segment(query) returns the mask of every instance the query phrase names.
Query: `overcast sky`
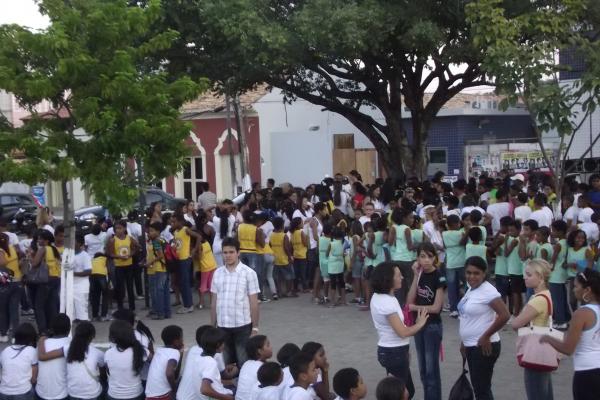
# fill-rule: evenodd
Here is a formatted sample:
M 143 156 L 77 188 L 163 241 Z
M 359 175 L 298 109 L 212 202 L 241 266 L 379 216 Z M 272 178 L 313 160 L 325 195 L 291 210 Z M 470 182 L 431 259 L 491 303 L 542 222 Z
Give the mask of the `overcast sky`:
M 38 8 L 34 0 L 0 0 L 0 24 L 15 23 L 33 28 L 43 28 L 47 26 L 49 22 L 47 18 L 43 16 L 39 13 Z

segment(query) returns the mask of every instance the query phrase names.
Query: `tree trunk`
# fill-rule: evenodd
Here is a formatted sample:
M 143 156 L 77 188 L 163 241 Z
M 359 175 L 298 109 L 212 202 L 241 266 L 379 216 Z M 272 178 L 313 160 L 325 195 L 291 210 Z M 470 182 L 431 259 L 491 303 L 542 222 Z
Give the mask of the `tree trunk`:
M 62 255 L 61 272 L 60 311 L 68 315 L 72 320 L 73 314 L 73 267 L 75 240 L 74 211 L 71 203 L 72 198 L 69 194 L 68 186 L 69 182 L 63 179 L 61 186 L 63 205 L 63 224 L 65 231 L 65 239 L 64 250 Z

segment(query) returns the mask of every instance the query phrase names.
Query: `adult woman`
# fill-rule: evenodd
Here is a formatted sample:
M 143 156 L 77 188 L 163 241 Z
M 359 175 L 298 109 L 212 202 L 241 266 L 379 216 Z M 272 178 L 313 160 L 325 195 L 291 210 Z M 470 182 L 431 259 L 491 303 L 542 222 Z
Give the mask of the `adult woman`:
M 232 204 L 228 199 L 215 208 L 215 215 L 212 220 L 215 234 L 212 245 L 213 254 L 218 266 L 223 266 L 222 249 L 221 244 L 224 237 L 233 237 L 233 231 L 236 221 L 234 216 L 229 213 L 229 204 Z
M 465 275 L 469 289 L 458 304 L 459 320 L 459 332 L 461 340 L 461 352 L 466 359 L 468 363 L 476 400 L 489 400 L 493 399 L 491 384 L 494 366 L 501 350 L 500 338 L 498 332 L 510 318 L 509 312 L 501 297 L 500 293 L 486 279 L 487 262 L 480 257 L 470 257 L 465 264 Z
M 342 182 L 336 181 L 333 184 L 333 201 L 334 207 L 340 211 L 345 215 L 348 215 L 349 210 L 348 203 L 350 201 L 350 197 L 347 192 L 343 191 Z
M 149 211 L 150 223 L 158 222 L 162 222 L 162 204 L 159 202 L 155 202 L 151 203 Z
M 189 222 L 192 226 L 193 227 L 196 223 L 196 216 L 197 218 L 196 212 L 195 205 L 194 201 L 190 200 L 188 200 L 184 208 L 184 217 L 188 223 Z
M 369 202 L 373 204 L 375 211 L 383 213 L 385 206 L 381 198 L 381 186 L 372 186 L 369 191 L 368 196 L 364 200 L 363 204 L 369 203 Z
M 526 287 L 533 290 L 534 293 L 519 315 L 512 322 L 512 327 L 516 330 L 531 323 L 535 326 L 547 327 L 552 313 L 552 301 L 550 292 L 548 288 L 548 282 L 551 272 L 551 267 L 545 260 L 539 259 L 534 259 L 527 262 L 525 266 L 524 277 Z M 553 393 L 551 372 L 542 372 L 534 370 L 528 368 L 524 368 L 524 378 L 526 391 L 528 400 L 553 400 Z
M 0 272 L 7 272 L 11 277 L 11 282 L 0 287 L 0 343 L 4 343 L 8 341 L 7 333 L 10 321 L 10 326 L 14 332 L 19 324 L 19 309 L 22 293 L 22 286 L 21 281 L 22 275 L 19 266 L 19 260 L 15 247 L 9 244 L 9 237 L 4 233 L 0 233 Z
M 37 240 L 33 239 L 31 248 L 34 253 L 31 264 L 33 268 L 39 268 L 43 262 L 47 265 L 49 278 L 48 283 L 29 284 L 28 287 L 32 292 L 37 326 L 40 333 L 45 333 L 48 328 L 49 323 L 59 311 L 60 293 L 60 268 L 61 258 L 57 249 L 54 245 L 54 236 L 50 231 L 43 229 L 37 233 Z
M 427 310 L 419 310 L 415 324 L 408 328 L 404 323 L 404 317 L 400 305 L 393 293 L 402 286 L 402 275 L 397 263 L 387 262 L 379 265 L 373 271 L 371 277 L 371 285 L 373 293 L 370 304 L 371 316 L 379 337 L 377 354 L 380 364 L 386 369 L 387 373 L 397 377 L 406 382 L 410 399 L 414 396 L 415 390 L 410 371 L 409 354 L 409 337 L 413 336 L 423 328 L 428 318 Z
M 574 373 L 572 388 L 574 400 L 588 400 L 597 399 L 600 387 L 600 274 L 596 271 L 588 269 L 576 275 L 574 292 L 577 299 L 585 304 L 575 311 L 570 322 L 568 331 L 562 341 L 548 336 L 541 337 L 540 342 L 549 344 L 562 354 L 573 355 Z

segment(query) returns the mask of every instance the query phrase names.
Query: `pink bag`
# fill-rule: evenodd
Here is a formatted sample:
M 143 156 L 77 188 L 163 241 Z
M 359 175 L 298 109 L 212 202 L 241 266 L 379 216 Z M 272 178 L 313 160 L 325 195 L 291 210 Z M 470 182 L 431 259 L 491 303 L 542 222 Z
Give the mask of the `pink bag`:
M 544 295 L 540 295 L 547 299 L 549 312 L 549 327 L 542 327 L 530 325 L 519 329 L 517 341 L 517 362 L 521 367 L 543 372 L 548 372 L 556 370 L 559 366 L 560 354 L 552 346 L 547 343 L 540 343 L 539 340 L 542 336 L 547 335 L 552 336 L 560 340 L 563 338 L 563 333 L 552 328 L 552 306 L 549 298 Z
M 414 325 L 413 314 L 409 309 L 409 308 L 408 304 L 405 304 L 402 308 L 404 323 L 405 326 L 409 327 L 413 325 Z

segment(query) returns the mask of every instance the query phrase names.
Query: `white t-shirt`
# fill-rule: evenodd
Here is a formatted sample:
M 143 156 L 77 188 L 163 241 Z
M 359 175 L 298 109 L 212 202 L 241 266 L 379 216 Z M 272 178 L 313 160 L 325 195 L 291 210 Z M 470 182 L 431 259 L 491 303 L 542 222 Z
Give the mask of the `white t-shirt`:
M 178 365 L 180 358 L 180 352 L 174 348 L 161 347 L 156 350 L 152 359 L 148 375 L 145 393 L 147 397 L 160 397 L 172 391 L 171 386 L 166 376 L 166 372 L 167 366 L 170 360 L 175 360 Z
M 201 356 L 195 367 L 199 377 L 198 381 L 201 385 L 203 380 L 206 379 L 211 381 L 211 387 L 217 392 L 223 394 L 233 394 L 230 390 L 223 387 L 217 362 L 214 357 L 206 356 Z M 199 386 L 198 394 L 200 395 L 194 400 L 210 400 L 209 397 L 202 394 Z M 176 398 L 179 400 L 179 397 Z
M 90 373 L 99 378 L 99 367 L 104 367 L 104 353 L 93 346 L 90 345 L 86 354 L 83 362 L 75 362 L 67 363 L 67 383 L 68 393 L 70 397 L 85 399 L 97 398 L 102 392 L 102 387 L 98 379 L 91 378 Z M 69 349 L 69 344 L 63 348 L 65 358 L 67 357 Z
M 267 221 L 261 225 L 260 228 L 263 232 L 265 237 L 265 243 L 270 243 L 270 237 L 273 231 L 274 231 L 274 227 L 271 221 Z
M 441 233 L 436 227 L 434 222 L 430 220 L 423 224 L 423 231 L 428 238 L 429 238 L 431 243 L 442 248 L 444 247 L 444 245 Z M 438 258 L 442 263 L 445 258 L 445 251 L 437 249 L 437 254 Z
M 553 221 L 553 213 L 548 207 L 544 207 L 540 209 L 533 211 L 530 216 L 529 219 L 535 220 L 538 224 L 539 228 L 540 227 L 544 226 L 549 228 Z
M 253 391 L 259 386 L 257 375 L 258 370 L 263 363 L 262 361 L 254 360 L 247 360 L 243 365 L 240 371 L 238 379 L 236 395 L 236 400 L 251 400 Z
M 402 322 L 405 320 L 399 302 L 394 296 L 387 294 L 381 294 L 375 293 L 372 297 L 370 306 L 373 322 L 379 337 L 378 346 L 385 347 L 396 347 L 409 345 L 411 339 L 398 336 L 388 321 L 387 317 L 393 314 L 397 314 Z
M 29 250 L 31 246 L 32 240 L 31 238 L 27 238 L 20 241 L 19 242 L 19 247 L 21 251 L 21 252 L 26 253 L 28 249 Z
M 490 204 L 487 209 L 487 213 L 492 217 L 491 225 L 494 236 L 500 229 L 500 219 L 506 216 L 510 216 L 510 206 L 508 202 L 502 202 L 498 203 Z
M 42 229 L 50 231 L 54 236 L 55 231 L 53 227 L 51 225 L 47 224 L 43 226 Z
M 252 396 L 252 400 L 275 400 L 280 399 L 279 395 L 280 391 L 278 386 L 269 386 L 265 387 L 257 387 L 254 391 Z
M 73 262 L 73 272 L 83 272 L 92 270 L 92 260 L 89 254 L 84 251 L 75 254 Z M 74 276 L 73 282 L 74 286 L 74 290 L 76 290 L 80 293 L 89 293 L 89 276 L 80 277 Z
M 222 249 L 221 245 L 223 237 L 221 237 L 221 218 L 215 216 L 212 221 L 213 223 L 213 228 L 215 232 L 215 236 L 213 240 L 213 245 L 212 247 L 213 253 L 221 253 Z M 228 222 L 227 229 L 227 237 L 233 237 L 233 231 L 236 221 L 235 216 L 229 214 L 227 221 Z
M 521 222 L 523 222 L 529 219 L 532 212 L 531 208 L 527 205 L 521 205 L 523 206 L 519 206 L 514 209 L 514 216 L 515 220 L 517 220 Z
M 359 221 L 363 227 L 366 223 L 371 221 L 371 217 L 369 217 L 365 215 L 364 215 L 359 218 Z
M 98 235 L 88 234 L 84 237 L 85 244 L 87 248 L 87 252 L 93 257 L 96 253 L 105 253 L 105 246 L 106 242 L 107 234 L 106 232 L 100 232 Z
M 32 388 L 31 380 L 32 376 L 32 366 L 38 364 L 37 351 L 34 347 L 28 346 L 12 345 L 5 348 L 0 355 L 0 366 L 1 370 L 0 381 L 0 394 L 8 396 L 19 395 L 29 392 Z
M 578 225 L 579 229 L 580 229 L 586 233 L 587 239 L 589 241 L 596 241 L 600 238 L 600 233 L 599 228 L 597 224 L 592 222 L 586 222 Z
M 141 377 L 133 368 L 133 349 L 129 348 L 123 351 L 118 350 L 115 346 L 107 350 L 105 354 L 105 363 L 108 370 L 108 395 L 115 399 L 130 399 L 140 396 L 143 392 Z
M 68 396 L 67 383 L 67 376 L 66 359 L 63 357 L 47 361 L 40 361 L 38 365 L 38 377 L 36 387 L 36 392 L 39 397 L 50 400 L 57 399 L 63 399 Z M 45 350 L 48 352 L 63 348 L 70 343 L 70 339 L 67 337 L 63 338 L 48 338 L 45 342 Z
M 334 207 L 340 211 L 345 215 L 349 214 L 348 213 L 348 204 L 350 200 L 350 196 L 346 192 L 342 191 L 340 193 L 340 204 Z M 334 198 L 333 196 L 332 199 Z
M 161 231 L 160 237 L 166 241 L 166 242 L 170 242 L 172 241 L 174 237 L 170 230 L 171 230 L 171 226 L 169 225 L 168 224 L 162 232 Z
M 495 311 L 489 305 L 492 301 L 500 297 L 500 294 L 493 285 L 486 281 L 475 289 L 469 289 L 461 300 L 458 305 L 459 319 L 459 333 L 462 341 L 465 347 L 469 347 L 476 346 L 478 341 L 481 336 L 493 323 L 496 317 Z M 490 337 L 491 342 L 496 342 L 500 341 L 499 333 L 496 333 Z
M 125 224 L 127 224 L 127 233 L 131 236 L 137 241 L 139 241 L 139 239 L 142 235 L 142 228 L 140 224 L 136 222 L 129 222 L 129 221 Z
M 562 220 L 566 222 L 571 219 L 572 223 L 576 223 L 578 219 L 578 213 L 579 209 L 575 206 L 572 206 L 567 209 L 562 217 Z
M 461 216 L 474 210 L 478 210 L 481 214 L 482 216 L 485 215 L 485 209 L 484 211 L 481 207 L 475 206 L 467 206 L 462 209 L 460 215 Z
M 587 222 L 591 222 L 591 216 L 592 216 L 594 212 L 592 208 L 588 207 L 579 210 L 578 219 L 579 222 L 583 222 L 583 223 Z
M 201 395 L 200 391 L 201 383 L 201 372 L 197 367 L 202 357 L 203 349 L 199 346 L 195 344 L 187 353 L 183 366 L 181 377 L 176 396 L 176 400 L 195 400 L 199 399 Z M 216 356 L 222 355 L 221 353 L 217 353 Z
M 285 400 L 285 394 L 288 389 L 293 385 L 294 385 L 294 380 L 291 374 L 290 369 L 289 367 L 285 367 L 284 369 L 283 367 L 283 377 L 282 381 L 278 387 L 280 393 L 279 398 Z
M 311 393 L 307 390 L 301 387 L 297 386 L 294 386 L 287 390 L 287 394 L 284 400 L 311 400 L 313 399 Z

